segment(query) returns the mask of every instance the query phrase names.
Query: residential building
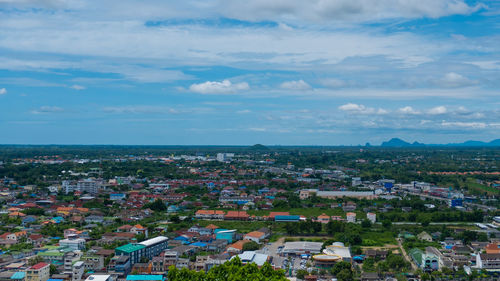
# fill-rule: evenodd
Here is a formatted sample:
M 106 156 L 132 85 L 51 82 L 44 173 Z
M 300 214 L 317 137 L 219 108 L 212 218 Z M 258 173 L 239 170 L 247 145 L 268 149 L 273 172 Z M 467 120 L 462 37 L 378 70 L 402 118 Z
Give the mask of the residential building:
M 476 256 L 476 264 L 478 268 L 483 269 L 489 271 L 498 271 L 500 268 L 500 254 L 494 253 L 496 254 L 481 253 Z
M 139 224 L 135 225 L 130 229 L 130 232 L 135 234 L 138 235 L 145 235 L 143 236 L 148 237 L 148 229 Z
M 76 236 L 70 236 L 66 239 L 63 239 L 59 241 L 59 245 L 62 247 L 65 247 L 73 251 L 76 250 L 84 250 L 85 248 L 85 239 L 80 238 L 76 238 Z
M 248 240 L 253 241 L 257 243 L 261 243 L 264 238 L 265 240 L 266 235 L 265 233 L 257 231 L 253 231 L 248 233 L 244 236 L 245 241 L 246 240 Z
M 26 281 L 47 281 L 50 277 L 50 264 L 41 262 L 43 263 L 38 263 L 30 267 L 26 270 Z
M 417 236 L 418 239 L 421 240 L 429 242 L 432 242 L 433 240 L 432 236 L 428 234 L 428 233 L 424 231 L 424 232 L 419 233 Z
M 438 257 L 431 252 L 424 253 L 423 251 L 417 248 L 414 248 L 409 251 L 409 255 L 412 259 L 417 265 L 419 267 L 425 271 L 429 271 L 438 270 L 439 268 L 439 261 Z
M 351 212 L 347 212 L 349 213 L 346 213 L 346 219 L 348 223 L 354 223 L 356 220 L 356 213 Z
M 368 212 L 367 214 L 367 218 L 372 224 L 376 222 L 376 214 L 374 213 Z
M 78 261 L 73 264 L 72 273 L 72 281 L 81 281 L 83 275 L 85 270 L 85 266 L 83 261 Z
M 150 259 L 153 257 L 158 255 L 166 249 L 167 249 L 168 243 L 168 238 L 164 236 L 157 236 L 159 237 L 152 238 L 139 243 L 141 245 L 145 246 L 145 253 L 144 253 L 147 258 Z

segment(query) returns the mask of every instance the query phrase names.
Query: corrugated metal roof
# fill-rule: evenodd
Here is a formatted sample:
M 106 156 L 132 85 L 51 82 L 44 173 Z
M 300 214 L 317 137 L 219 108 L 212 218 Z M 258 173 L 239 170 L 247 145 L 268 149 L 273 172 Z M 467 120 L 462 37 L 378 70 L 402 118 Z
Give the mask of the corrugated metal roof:
M 163 280 L 163 276 L 161 275 L 128 275 L 126 279 L 126 280 L 131 281 L 140 281 L 144 280 L 149 281 L 159 281 Z
M 121 246 L 116 248 L 115 250 L 116 250 L 129 253 L 145 248 L 145 246 L 140 244 L 126 244 L 128 245 Z

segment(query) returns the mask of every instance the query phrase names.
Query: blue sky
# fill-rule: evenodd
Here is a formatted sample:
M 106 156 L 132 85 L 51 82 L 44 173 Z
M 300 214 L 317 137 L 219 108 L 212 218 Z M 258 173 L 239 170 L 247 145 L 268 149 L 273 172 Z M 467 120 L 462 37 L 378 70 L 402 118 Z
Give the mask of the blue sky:
M 430 0 L 310 0 L 254 0 L 240 1 L 218 0 L 175 1 L 87 0 L 0 0 L 0 144 L 224 144 L 337 145 L 378 144 L 393 137 L 428 143 L 462 142 L 469 139 L 488 141 L 500 137 L 500 4 L 496 1 Z

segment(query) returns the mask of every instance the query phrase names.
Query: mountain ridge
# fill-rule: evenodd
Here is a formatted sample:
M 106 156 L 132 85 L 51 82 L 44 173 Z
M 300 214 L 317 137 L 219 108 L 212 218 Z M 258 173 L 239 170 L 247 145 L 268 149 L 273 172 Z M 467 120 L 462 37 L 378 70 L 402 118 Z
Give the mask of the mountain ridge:
M 393 138 L 388 141 L 382 142 L 381 147 L 414 147 L 433 146 L 456 147 L 500 147 L 500 139 L 496 139 L 489 142 L 478 141 L 474 140 L 470 140 L 460 143 L 436 144 L 428 144 L 420 143 L 416 141 L 412 143 L 403 140 L 399 138 Z

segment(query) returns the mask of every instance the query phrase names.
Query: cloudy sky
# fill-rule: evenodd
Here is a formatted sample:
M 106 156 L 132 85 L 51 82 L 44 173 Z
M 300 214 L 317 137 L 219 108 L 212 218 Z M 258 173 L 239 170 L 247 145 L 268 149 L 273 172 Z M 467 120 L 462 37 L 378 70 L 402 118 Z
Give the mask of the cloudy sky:
M 500 137 L 500 3 L 495 1 L 431 0 L 187 0 L 183 1 L 79 0 L 0 0 L 0 143 L 9 144 L 226 144 L 336 145 L 378 144 L 393 137 L 428 143 L 458 142 L 470 139 L 488 141 Z

